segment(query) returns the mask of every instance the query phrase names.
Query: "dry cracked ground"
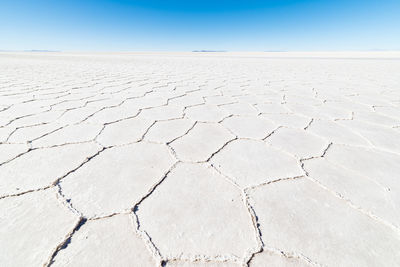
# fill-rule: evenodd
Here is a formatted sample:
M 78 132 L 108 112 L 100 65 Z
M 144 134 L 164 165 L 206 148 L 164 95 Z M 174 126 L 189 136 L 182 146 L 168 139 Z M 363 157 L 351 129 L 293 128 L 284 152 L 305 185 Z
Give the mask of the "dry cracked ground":
M 251 266 L 400 266 L 400 56 L 373 54 L 358 55 L 266 53 L 252 54 L 219 53 L 139 54 L 6 53 L 0 53 L 0 266 Z

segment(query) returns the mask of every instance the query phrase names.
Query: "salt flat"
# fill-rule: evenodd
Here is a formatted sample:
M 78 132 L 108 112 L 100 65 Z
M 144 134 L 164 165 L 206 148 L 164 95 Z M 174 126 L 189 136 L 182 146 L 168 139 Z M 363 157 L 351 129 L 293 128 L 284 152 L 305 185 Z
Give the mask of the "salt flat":
M 315 266 L 400 266 L 400 52 L 282 53 L 3 53 L 0 60 L 0 266 Z

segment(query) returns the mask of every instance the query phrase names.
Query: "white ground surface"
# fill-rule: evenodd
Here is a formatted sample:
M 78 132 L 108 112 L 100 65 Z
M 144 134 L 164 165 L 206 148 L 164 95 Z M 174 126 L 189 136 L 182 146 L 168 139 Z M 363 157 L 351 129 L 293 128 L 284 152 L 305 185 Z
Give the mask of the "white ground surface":
M 395 53 L 218 53 L 132 54 L 0 53 L 0 266 L 252 266 L 400 266 L 400 55 Z

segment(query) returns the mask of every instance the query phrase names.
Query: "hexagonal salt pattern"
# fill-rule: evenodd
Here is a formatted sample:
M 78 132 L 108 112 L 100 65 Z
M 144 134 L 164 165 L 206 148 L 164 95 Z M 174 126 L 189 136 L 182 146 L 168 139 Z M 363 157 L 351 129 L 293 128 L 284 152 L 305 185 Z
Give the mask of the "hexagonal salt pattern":
M 395 226 L 400 228 L 400 211 L 393 203 L 400 203 L 399 192 L 399 187 L 396 179 L 389 181 L 384 181 L 368 174 L 363 174 L 342 165 L 338 165 L 326 158 L 319 158 L 310 160 L 304 161 L 304 168 L 308 173 L 310 177 L 331 190 L 339 196 L 349 201 L 358 208 L 381 218 Z
M 16 198 L 8 198 L 0 200 L 0 236 L 0 248 L 1 246 L 0 261 L 2 266 L 42 266 L 49 262 L 56 247 L 63 243 L 79 222 L 79 217 L 58 201 L 54 190 L 48 189 L 49 190 L 39 191 L 22 195 Z
M 173 119 L 175 120 L 158 121 L 149 129 L 144 138 L 144 140 L 148 140 L 150 141 L 164 143 L 168 143 L 184 135 L 194 126 L 194 122 L 186 119 Z
M 0 266 L 196 266 L 200 267 L 267 266 L 400 266 L 400 153 L 400 97 L 399 84 L 400 55 L 393 52 L 335 53 L 302 54 L 296 53 L 225 53 L 30 53 L 0 52 Z
M 78 168 L 90 158 L 98 153 L 101 149 L 97 144 L 91 143 L 85 143 L 83 144 L 75 144 L 39 149 L 35 149 L 21 155 L 13 160 L 1 165 L 0 172 L 1 181 L 0 188 L 0 196 L 4 196 L 18 194 L 50 186 L 59 179 L 65 176 L 72 171 Z
M 222 120 L 224 118 L 231 114 L 229 112 L 219 108 L 215 105 L 200 105 L 198 106 L 190 107 L 189 106 L 185 112 L 185 116 L 190 119 L 203 122 L 218 122 Z
M 236 138 L 231 133 L 219 124 L 213 123 L 197 123 L 187 134 L 183 136 L 171 143 L 171 146 L 176 153 L 178 158 L 183 161 L 196 162 L 200 162 L 208 160 L 212 155 L 224 146 L 228 142 Z
M 241 261 L 251 250 L 255 250 L 257 246 L 255 231 L 245 205 L 242 200 L 240 190 L 209 166 L 204 164 L 181 163 L 169 173 L 164 182 L 146 199 L 139 205 L 137 214 L 141 229 L 150 235 L 155 245 L 166 258 L 207 259 L 211 260 L 223 258 Z M 177 182 L 180 186 L 176 187 Z M 181 203 L 183 198 L 185 202 Z
M 79 143 L 93 141 L 95 137 L 99 134 L 103 127 L 102 125 L 89 124 L 85 123 L 79 124 L 66 126 L 60 129 L 46 135 L 32 142 L 32 147 L 48 147 L 67 144 L 74 143 Z
M 134 263 L 139 266 L 155 266 L 156 264 L 145 244 L 137 234 L 135 234 L 131 220 L 128 215 L 118 215 L 100 220 L 86 221 L 71 239 L 71 243 L 68 245 L 68 249 L 61 250 L 55 257 L 53 266 L 128 266 Z
M 295 177 L 300 176 L 304 174 L 297 161 L 294 157 L 289 154 L 276 149 L 262 141 L 248 140 L 237 140 L 230 143 L 219 153 L 214 156 L 211 160 L 212 164 L 223 173 L 228 176 L 240 186 L 244 188 L 280 179 Z
M 307 179 L 303 178 L 290 181 L 284 181 L 260 187 L 249 193 L 251 202 L 254 206 L 259 222 L 261 232 L 269 246 L 285 252 L 298 254 L 312 260 L 314 264 L 320 264 L 324 266 L 396 266 L 400 261 L 400 234 L 392 228 L 351 207 L 344 201 Z
M 302 129 L 295 129 L 283 127 L 276 130 L 271 136 L 266 139 L 266 143 L 267 143 L 274 147 L 284 151 L 291 154 L 296 157 L 301 159 L 314 157 L 322 155 L 329 144 L 327 140 L 306 131 Z
M 146 143 L 138 143 L 125 146 L 111 148 L 104 151 L 62 181 L 60 185 L 63 194 L 66 198 L 71 199 L 71 204 L 86 216 L 91 217 L 105 216 L 123 211 L 129 210 L 158 183 L 172 166 L 176 160 L 174 159 L 165 145 Z
M 241 138 L 261 139 L 265 138 L 274 131 L 277 127 L 277 125 L 271 121 L 255 116 L 233 116 L 224 120 L 222 123 L 224 126 L 237 136 Z
M 152 119 L 141 117 L 136 117 L 122 120 L 114 123 L 107 124 L 104 129 L 99 135 L 96 140 L 104 146 L 108 146 L 123 145 L 127 144 L 134 143 L 142 139 L 148 129 L 154 122 Z

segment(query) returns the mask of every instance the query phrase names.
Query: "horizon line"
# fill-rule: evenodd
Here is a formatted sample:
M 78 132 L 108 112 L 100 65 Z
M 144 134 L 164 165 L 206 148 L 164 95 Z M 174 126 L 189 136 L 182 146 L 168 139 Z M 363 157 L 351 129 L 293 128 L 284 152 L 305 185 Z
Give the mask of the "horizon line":
M 183 50 L 64 50 L 42 49 L 28 49 L 20 50 L 4 49 L 0 49 L 0 52 L 17 52 L 40 53 L 85 53 L 83 52 L 92 53 L 144 53 L 167 53 L 171 52 L 192 53 L 244 53 L 248 52 L 261 53 L 274 53 L 297 52 L 311 52 L 309 53 L 318 52 L 380 52 L 400 52 L 400 48 L 398 49 L 351 49 L 329 50 L 273 50 L 219 50 L 205 49 Z

